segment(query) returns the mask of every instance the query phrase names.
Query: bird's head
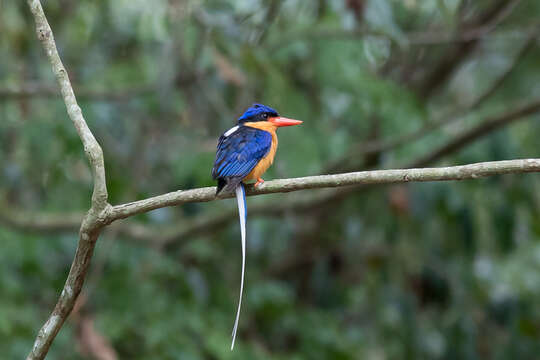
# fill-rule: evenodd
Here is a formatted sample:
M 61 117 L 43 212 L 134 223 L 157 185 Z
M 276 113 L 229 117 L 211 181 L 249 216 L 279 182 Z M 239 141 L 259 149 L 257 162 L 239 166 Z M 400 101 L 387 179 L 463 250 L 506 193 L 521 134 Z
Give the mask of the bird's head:
M 238 120 L 238 125 L 243 125 L 244 123 L 267 122 L 277 127 L 289 126 L 298 125 L 303 121 L 291 119 L 280 116 L 277 111 L 267 106 L 260 104 L 254 104 L 249 108 L 248 108 Z

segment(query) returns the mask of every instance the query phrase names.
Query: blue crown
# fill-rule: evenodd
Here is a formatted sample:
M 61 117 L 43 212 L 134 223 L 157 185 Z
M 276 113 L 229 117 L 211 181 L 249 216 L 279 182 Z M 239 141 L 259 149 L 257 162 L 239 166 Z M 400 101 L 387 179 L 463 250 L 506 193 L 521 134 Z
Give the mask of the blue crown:
M 259 115 L 264 113 L 268 113 L 272 116 L 279 116 L 278 112 L 275 110 L 267 106 L 260 104 L 254 104 L 244 112 L 242 116 L 238 118 L 238 121 L 241 122 L 251 119 Z

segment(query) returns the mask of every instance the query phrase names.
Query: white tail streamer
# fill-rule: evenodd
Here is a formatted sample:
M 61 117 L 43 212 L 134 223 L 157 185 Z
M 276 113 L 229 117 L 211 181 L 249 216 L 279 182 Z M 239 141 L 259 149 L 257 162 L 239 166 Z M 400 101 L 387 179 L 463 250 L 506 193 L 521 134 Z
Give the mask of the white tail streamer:
M 241 281 L 240 288 L 240 292 L 237 312 L 235 321 L 232 333 L 232 338 L 231 351 L 233 350 L 238 326 L 241 307 L 243 290 L 244 282 L 245 264 L 246 252 L 246 225 L 247 211 L 245 195 L 245 190 L 242 182 L 235 189 L 238 207 L 240 224 L 241 236 L 242 258 Z

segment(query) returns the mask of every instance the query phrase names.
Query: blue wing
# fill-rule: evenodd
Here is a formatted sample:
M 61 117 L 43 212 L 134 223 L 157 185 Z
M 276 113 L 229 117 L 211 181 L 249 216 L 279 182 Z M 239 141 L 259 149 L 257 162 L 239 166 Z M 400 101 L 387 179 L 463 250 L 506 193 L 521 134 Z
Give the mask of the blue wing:
M 237 130 L 228 136 L 222 135 L 218 143 L 216 157 L 212 173 L 213 179 L 233 177 L 246 177 L 251 171 L 259 162 L 263 158 L 267 155 L 271 147 L 272 139 L 272 135 L 266 131 L 246 126 L 240 126 Z

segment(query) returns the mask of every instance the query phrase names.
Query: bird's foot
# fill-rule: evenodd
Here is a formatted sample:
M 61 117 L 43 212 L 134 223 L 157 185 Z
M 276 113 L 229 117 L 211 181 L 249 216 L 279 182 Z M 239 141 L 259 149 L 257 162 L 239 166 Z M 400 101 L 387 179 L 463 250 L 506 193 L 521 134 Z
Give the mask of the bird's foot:
M 255 182 L 254 187 L 258 187 L 260 184 L 264 183 L 264 180 L 262 178 L 258 178 L 256 184 Z

